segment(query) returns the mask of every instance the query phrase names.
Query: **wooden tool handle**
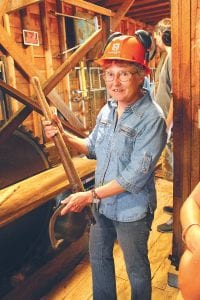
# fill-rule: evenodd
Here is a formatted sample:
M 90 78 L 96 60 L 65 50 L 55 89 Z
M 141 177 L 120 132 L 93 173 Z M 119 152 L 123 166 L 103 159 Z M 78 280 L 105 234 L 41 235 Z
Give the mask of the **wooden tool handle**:
M 78 192 L 80 191 L 84 191 L 84 188 L 82 183 L 77 173 L 71 158 L 70 154 L 64 141 L 62 135 L 58 126 L 57 125 L 58 132 L 53 138 L 53 140 L 58 151 L 66 174 L 69 180 L 72 189 L 72 193 Z M 44 94 L 39 80 L 38 77 L 34 76 L 31 81 L 35 90 L 38 100 L 39 103 L 43 112 L 45 119 L 51 121 L 53 116 L 50 108 Z M 57 215 L 60 213 L 60 208 L 58 211 L 53 214 L 52 219 L 50 223 L 50 229 L 51 233 L 50 237 L 52 245 L 52 247 L 56 248 L 59 243 L 58 241 L 57 245 L 55 245 L 55 238 L 53 241 L 51 238 L 52 234 L 52 230 L 54 230 L 54 226 Z M 92 224 L 95 224 L 95 220 L 92 213 L 91 208 L 90 206 L 87 206 L 83 209 L 87 212 L 88 217 Z
M 76 171 L 72 161 L 68 150 L 64 141 L 61 133 L 58 126 L 57 126 L 58 132 L 53 138 L 53 140 L 60 155 L 61 160 L 66 173 L 73 190 L 73 192 L 84 191 L 84 188 L 80 179 Z M 33 76 L 32 81 L 33 85 L 35 89 L 36 94 L 42 110 L 46 120 L 52 121 L 52 117 L 53 117 L 51 110 L 46 100 L 45 96 L 43 92 L 38 78 Z

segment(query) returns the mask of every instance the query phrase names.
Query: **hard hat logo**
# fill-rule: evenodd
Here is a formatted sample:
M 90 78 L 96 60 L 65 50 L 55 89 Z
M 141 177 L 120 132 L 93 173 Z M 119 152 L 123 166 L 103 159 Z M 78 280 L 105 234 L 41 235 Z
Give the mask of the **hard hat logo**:
M 112 46 L 112 51 L 115 52 L 116 55 L 116 52 L 119 52 L 120 46 L 120 44 L 118 43 L 114 43 Z

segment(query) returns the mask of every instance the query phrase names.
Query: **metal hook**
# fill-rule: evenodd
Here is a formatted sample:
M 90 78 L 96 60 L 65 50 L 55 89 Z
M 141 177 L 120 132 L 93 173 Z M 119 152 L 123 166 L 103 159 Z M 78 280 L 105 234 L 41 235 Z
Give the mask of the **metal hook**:
M 65 205 L 66 204 L 61 204 L 54 212 L 50 219 L 49 224 L 49 236 L 52 248 L 56 250 L 59 246 L 63 243 L 64 239 L 61 239 L 57 240 L 55 236 L 55 223 L 58 216 L 60 216 L 60 214 Z

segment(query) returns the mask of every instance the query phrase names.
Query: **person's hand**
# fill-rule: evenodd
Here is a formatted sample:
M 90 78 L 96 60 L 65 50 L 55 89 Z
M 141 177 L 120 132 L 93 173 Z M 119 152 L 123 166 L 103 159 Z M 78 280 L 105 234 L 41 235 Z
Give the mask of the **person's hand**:
M 61 133 L 65 132 L 64 131 L 62 124 L 60 120 L 57 116 L 58 115 L 53 115 L 52 120 L 53 121 L 50 121 L 42 120 L 42 123 L 46 137 L 50 139 L 54 137 L 57 133 L 58 132 L 58 128 L 59 128 Z
M 80 192 L 73 194 L 72 194 L 66 198 L 62 201 L 61 202 L 62 204 L 66 204 L 62 210 L 60 215 L 64 215 L 70 212 L 81 212 L 84 207 L 92 202 L 92 196 L 90 191 L 85 191 L 87 192 Z
M 200 253 L 200 226 L 196 225 L 195 225 L 191 227 L 186 234 L 185 239 L 186 245 L 189 250 L 193 253 L 197 252 Z

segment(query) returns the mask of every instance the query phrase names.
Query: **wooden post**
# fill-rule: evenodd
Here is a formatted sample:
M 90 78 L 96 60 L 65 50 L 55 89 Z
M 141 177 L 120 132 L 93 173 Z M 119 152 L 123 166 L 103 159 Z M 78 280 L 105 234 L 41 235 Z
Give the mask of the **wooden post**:
M 65 24 L 65 17 L 64 17 L 61 15 L 57 15 L 58 27 L 58 31 L 59 37 L 58 35 L 59 40 L 59 44 L 61 56 L 61 62 L 64 63 L 67 59 L 68 57 L 67 52 L 65 52 L 67 48 L 67 40 Z M 68 106 L 69 104 L 69 96 L 70 92 L 69 79 L 69 74 L 70 73 L 66 74 L 62 81 L 62 86 L 65 103 L 66 102 Z M 64 4 L 62 1 L 58 0 L 56 0 L 56 5 L 58 12 L 63 13 L 64 9 Z
M 41 143 L 43 142 L 42 135 L 42 130 L 41 126 L 40 117 L 34 110 L 30 116 L 31 117 L 33 126 L 32 125 L 33 132 L 35 136 L 39 137 Z M 27 7 L 20 10 L 20 17 L 22 25 L 22 29 L 31 30 L 30 19 L 31 19 L 30 16 L 29 8 Z M 29 58 L 30 64 L 34 65 L 35 64 L 34 53 L 34 47 L 31 45 L 27 46 L 26 45 L 25 51 L 27 55 Z M 32 95 L 33 93 L 33 88 L 31 84 L 29 82 L 28 87 L 29 91 L 29 95 Z
M 174 113 L 173 140 L 174 138 L 174 221 L 173 238 L 172 259 L 176 266 L 178 266 L 180 257 L 183 251 L 183 246 L 181 238 L 180 213 L 180 209 L 182 205 L 200 179 L 200 158 L 199 153 L 200 147 L 198 114 L 200 102 L 200 91 L 199 82 L 200 74 L 199 55 L 200 51 L 199 46 L 200 33 L 199 28 L 200 16 L 198 0 L 180 0 L 171 2 L 172 37 L 172 66 Z
M 6 59 L 7 65 L 7 79 L 8 83 L 14 87 L 16 87 L 16 80 L 15 67 L 14 60 L 11 55 L 7 55 Z M 7 14 L 4 14 L 3 19 L 5 28 L 9 35 L 11 36 L 10 26 L 9 17 Z M 11 100 L 14 100 L 10 102 L 11 104 L 11 109 L 14 114 L 17 110 L 18 110 L 20 106 L 18 102 L 14 99 Z

